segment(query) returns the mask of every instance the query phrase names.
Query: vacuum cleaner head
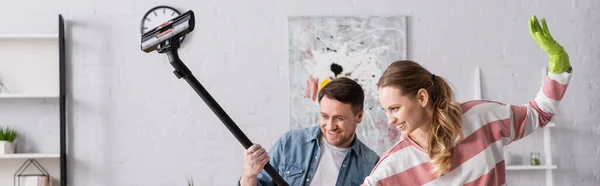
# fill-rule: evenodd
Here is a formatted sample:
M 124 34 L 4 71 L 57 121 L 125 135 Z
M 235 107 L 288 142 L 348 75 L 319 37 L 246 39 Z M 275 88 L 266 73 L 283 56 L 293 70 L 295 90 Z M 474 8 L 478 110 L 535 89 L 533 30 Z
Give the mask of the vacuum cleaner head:
M 160 44 L 172 38 L 180 39 L 183 36 L 193 31 L 195 24 L 195 20 L 193 11 L 189 10 L 189 11 L 162 24 L 150 30 L 142 35 L 141 42 L 141 48 L 144 52 L 149 53 L 157 50 Z

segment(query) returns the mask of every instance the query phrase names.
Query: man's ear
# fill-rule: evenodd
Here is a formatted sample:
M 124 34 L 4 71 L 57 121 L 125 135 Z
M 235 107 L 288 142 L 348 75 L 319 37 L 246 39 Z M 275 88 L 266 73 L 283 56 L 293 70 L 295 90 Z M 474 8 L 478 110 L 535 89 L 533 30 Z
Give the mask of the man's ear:
M 362 110 L 358 113 L 357 118 L 357 123 L 360 124 L 363 118 L 364 110 L 365 109 L 360 109 Z
M 424 108 L 425 107 L 427 106 L 429 100 L 429 96 L 430 96 L 427 90 L 423 88 L 422 88 L 418 90 L 416 97 L 418 102 L 419 102 L 420 106 Z

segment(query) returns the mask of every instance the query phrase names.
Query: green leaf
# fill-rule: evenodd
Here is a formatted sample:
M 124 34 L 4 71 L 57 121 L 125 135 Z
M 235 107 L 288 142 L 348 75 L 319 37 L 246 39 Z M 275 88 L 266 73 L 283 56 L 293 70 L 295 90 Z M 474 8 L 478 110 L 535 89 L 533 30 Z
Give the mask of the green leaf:
M 194 179 L 190 178 L 188 180 L 188 186 L 194 186 L 193 180 Z
M 14 141 L 18 135 L 17 131 L 15 129 L 8 127 L 4 127 L 0 128 L 0 141 L 5 141 L 14 142 Z

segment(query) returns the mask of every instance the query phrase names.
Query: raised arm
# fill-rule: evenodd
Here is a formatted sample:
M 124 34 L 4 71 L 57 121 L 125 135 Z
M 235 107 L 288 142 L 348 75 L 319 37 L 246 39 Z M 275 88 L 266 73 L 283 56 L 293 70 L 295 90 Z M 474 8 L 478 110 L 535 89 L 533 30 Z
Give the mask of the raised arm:
M 545 19 L 541 19 L 542 26 L 534 15 L 529 21 L 529 25 L 530 33 L 536 42 L 548 55 L 549 60 L 548 73 L 543 83 L 534 100 L 523 106 L 511 106 L 512 116 L 511 124 L 514 132 L 509 143 L 520 139 L 530 134 L 536 130 L 544 127 L 549 123 L 556 112 L 557 108 L 565 93 L 572 76 L 572 69 L 570 63 L 568 54 L 561 45 L 556 42 L 552 37 L 547 26 Z

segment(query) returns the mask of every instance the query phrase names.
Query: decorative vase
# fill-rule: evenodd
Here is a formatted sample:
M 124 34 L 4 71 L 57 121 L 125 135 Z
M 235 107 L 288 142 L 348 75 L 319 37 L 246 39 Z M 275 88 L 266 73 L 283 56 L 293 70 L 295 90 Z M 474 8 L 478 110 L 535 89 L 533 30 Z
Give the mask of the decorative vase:
M 0 141 L 0 155 L 7 154 L 14 154 L 16 150 L 16 147 L 15 143 L 7 141 Z

